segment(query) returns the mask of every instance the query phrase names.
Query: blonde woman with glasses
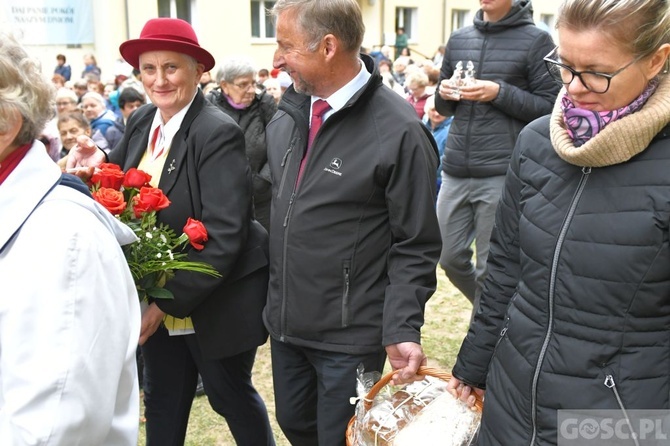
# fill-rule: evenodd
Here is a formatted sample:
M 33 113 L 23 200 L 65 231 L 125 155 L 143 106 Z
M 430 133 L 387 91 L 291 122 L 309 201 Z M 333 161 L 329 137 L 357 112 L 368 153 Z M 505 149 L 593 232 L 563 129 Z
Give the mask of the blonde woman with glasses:
M 465 401 L 473 401 L 472 392 L 487 393 L 478 445 L 543 445 L 564 444 L 619 444 L 644 445 L 643 438 L 667 433 L 646 431 L 638 411 L 670 408 L 670 165 L 670 80 L 666 77 L 670 47 L 670 12 L 667 0 L 563 0 L 557 17 L 558 47 L 545 58 L 549 80 L 563 85 L 552 114 L 535 121 L 522 130 L 512 157 L 496 218 L 481 306 L 459 353 L 449 388 Z M 608 417 L 617 430 L 602 429 L 601 417 Z M 578 413 L 590 409 L 588 416 Z

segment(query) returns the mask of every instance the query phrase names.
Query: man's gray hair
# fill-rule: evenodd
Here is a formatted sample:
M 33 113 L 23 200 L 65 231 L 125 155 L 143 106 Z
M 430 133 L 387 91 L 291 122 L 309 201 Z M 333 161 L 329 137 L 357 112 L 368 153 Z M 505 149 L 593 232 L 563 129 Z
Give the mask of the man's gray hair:
M 328 34 L 332 34 L 343 43 L 345 51 L 358 53 L 363 41 L 365 29 L 360 8 L 356 0 L 278 0 L 270 12 L 276 21 L 280 14 L 288 10 L 294 11 L 298 21 L 295 25 L 307 34 L 308 38 L 307 49 L 314 52 L 322 38 Z

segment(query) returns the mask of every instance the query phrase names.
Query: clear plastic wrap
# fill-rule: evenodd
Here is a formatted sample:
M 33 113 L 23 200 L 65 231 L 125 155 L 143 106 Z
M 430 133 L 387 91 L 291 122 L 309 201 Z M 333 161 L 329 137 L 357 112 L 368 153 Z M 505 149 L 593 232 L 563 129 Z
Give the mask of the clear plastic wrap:
M 447 392 L 447 381 L 431 376 L 426 376 L 423 380 L 399 387 L 385 385 L 378 390 L 372 401 L 366 400 L 370 395 L 372 388 L 369 377 L 363 379 L 363 374 L 359 373 L 359 396 L 354 421 L 347 438 L 349 446 L 425 446 L 429 445 L 454 446 L 467 446 L 473 444 L 481 418 L 481 406 L 470 408 Z

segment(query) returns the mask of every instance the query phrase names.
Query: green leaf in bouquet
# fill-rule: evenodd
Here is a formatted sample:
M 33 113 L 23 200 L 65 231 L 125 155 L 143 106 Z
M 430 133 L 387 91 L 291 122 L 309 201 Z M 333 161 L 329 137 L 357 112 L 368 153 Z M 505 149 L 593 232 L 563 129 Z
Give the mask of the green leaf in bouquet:
M 152 272 L 147 274 L 143 274 L 136 279 L 136 283 L 138 287 L 145 290 L 156 286 L 157 278 L 157 272 Z
M 158 299 L 173 299 L 174 297 L 171 291 L 168 290 L 164 288 L 156 287 L 152 287 L 154 288 L 149 288 L 145 289 L 147 295 L 153 298 Z

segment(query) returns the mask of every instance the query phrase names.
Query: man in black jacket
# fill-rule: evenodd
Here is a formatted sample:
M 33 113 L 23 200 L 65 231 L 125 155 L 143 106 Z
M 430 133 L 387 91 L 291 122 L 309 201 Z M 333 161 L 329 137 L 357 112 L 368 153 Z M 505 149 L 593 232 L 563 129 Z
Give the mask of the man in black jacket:
M 542 59 L 555 47 L 550 35 L 533 24 L 531 0 L 481 0 L 481 9 L 475 14 L 474 25 L 455 31 L 448 41 L 442 65 L 436 104 L 437 111 L 444 116 L 454 115 L 442 161 L 442 183 L 437 202 L 437 210 L 443 242 L 440 264 L 449 279 L 473 304 L 473 315 L 477 308 L 481 287 L 485 277 L 490 235 L 509 160 L 519 132 L 529 122 L 550 112 L 559 88 L 548 76 Z M 474 77 L 462 80 L 460 86 L 452 78 L 460 61 L 466 75 L 468 62 L 472 62 Z M 474 240 L 476 251 L 476 266 L 472 263 Z
M 409 104 L 384 85 L 372 58 L 358 53 L 365 29 L 357 1 L 281 0 L 274 4 L 278 44 L 273 65 L 289 73 L 293 81 L 279 104 L 279 110 L 267 128 L 268 159 L 272 180 L 272 219 L 270 235 L 270 281 L 267 304 L 263 316 L 272 338 L 272 362 L 278 422 L 292 445 L 344 445 L 346 425 L 355 410 L 348 399 L 356 395 L 356 369 L 362 363 L 367 371 L 382 371 L 386 355 L 396 373 L 395 380 L 411 379 L 426 359 L 420 344 L 425 304 L 436 288 L 435 270 L 440 249 L 440 236 L 433 202 L 438 157 L 434 141 Z M 315 111 L 326 101 L 326 111 L 317 119 Z

